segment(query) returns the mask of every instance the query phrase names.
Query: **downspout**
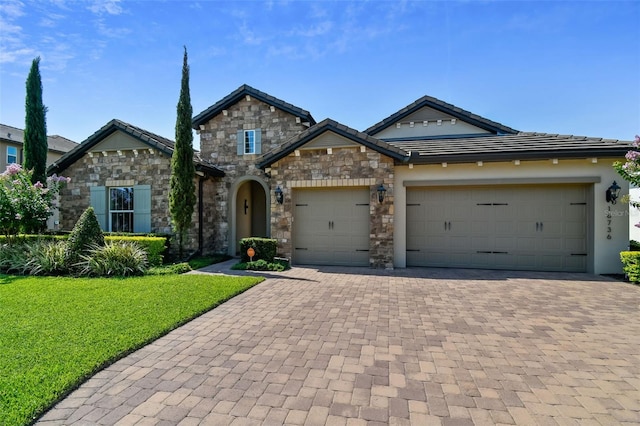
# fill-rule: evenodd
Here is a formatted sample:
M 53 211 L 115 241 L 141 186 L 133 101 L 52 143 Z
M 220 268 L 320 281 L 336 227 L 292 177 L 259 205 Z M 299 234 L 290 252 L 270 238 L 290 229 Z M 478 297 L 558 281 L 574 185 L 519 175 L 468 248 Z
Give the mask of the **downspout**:
M 198 183 L 198 222 L 199 226 L 198 231 L 198 250 L 201 256 L 203 253 L 203 229 L 204 221 L 203 214 L 204 210 L 203 195 L 204 190 L 203 190 L 205 178 L 200 175 Z

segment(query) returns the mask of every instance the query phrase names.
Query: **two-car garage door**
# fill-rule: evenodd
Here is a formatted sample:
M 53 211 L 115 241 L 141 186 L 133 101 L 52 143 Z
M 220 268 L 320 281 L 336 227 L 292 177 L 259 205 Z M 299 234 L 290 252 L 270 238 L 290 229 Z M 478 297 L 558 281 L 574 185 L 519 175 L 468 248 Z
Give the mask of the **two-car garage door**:
M 586 271 L 588 249 L 587 244 L 587 203 L 588 185 L 504 185 L 500 186 L 454 187 L 407 187 L 407 266 L 416 266 L 559 271 Z

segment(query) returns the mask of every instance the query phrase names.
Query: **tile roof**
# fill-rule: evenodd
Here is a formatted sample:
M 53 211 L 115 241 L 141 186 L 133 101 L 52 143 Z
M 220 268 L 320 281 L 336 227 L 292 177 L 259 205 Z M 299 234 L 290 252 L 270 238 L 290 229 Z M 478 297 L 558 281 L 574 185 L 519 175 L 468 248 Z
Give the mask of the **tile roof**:
M 245 96 L 248 95 L 300 118 L 304 121 L 308 122 L 312 125 L 317 124 L 309 112 L 254 88 L 245 84 L 240 87 L 216 103 L 200 113 L 193 118 L 193 127 L 197 130 L 200 125 L 205 123 L 215 116 L 236 103 Z
M 631 148 L 631 142 L 608 139 L 578 136 L 528 132 L 521 132 L 514 135 L 494 135 L 483 137 L 449 138 L 418 140 L 390 141 L 389 144 L 411 153 L 411 162 L 422 163 L 493 161 L 504 161 L 520 159 L 577 158 L 600 157 L 622 157 Z
M 64 153 L 69 151 L 78 145 L 76 142 L 58 135 L 47 135 L 48 150 L 50 151 L 60 153 Z M 22 146 L 24 142 L 24 130 L 19 128 L 3 124 L 0 124 L 0 139 L 9 143 L 14 143 Z
M 174 142 L 171 140 L 117 119 L 113 119 L 80 144 L 70 151 L 65 154 L 48 168 L 48 174 L 61 172 L 80 158 L 91 148 L 116 131 L 121 131 L 129 135 L 153 148 L 157 149 L 171 157 L 174 150 Z M 197 171 L 201 171 L 211 176 L 218 177 L 224 176 L 224 172 L 208 161 L 204 160 L 199 156 L 199 152 L 194 152 L 194 162 Z
M 267 167 L 279 160 L 285 157 L 295 150 L 327 131 L 331 131 L 335 133 L 383 154 L 400 162 L 408 160 L 408 152 L 400 147 L 392 145 L 339 123 L 330 119 L 326 119 L 321 122 L 300 133 L 277 148 L 263 155 L 259 160 L 257 166 L 259 168 Z
M 485 118 L 430 96 L 424 96 L 414 102 L 365 130 L 364 133 L 374 135 L 401 120 L 405 117 L 424 107 L 429 107 L 445 113 L 495 134 L 515 134 L 519 131 Z

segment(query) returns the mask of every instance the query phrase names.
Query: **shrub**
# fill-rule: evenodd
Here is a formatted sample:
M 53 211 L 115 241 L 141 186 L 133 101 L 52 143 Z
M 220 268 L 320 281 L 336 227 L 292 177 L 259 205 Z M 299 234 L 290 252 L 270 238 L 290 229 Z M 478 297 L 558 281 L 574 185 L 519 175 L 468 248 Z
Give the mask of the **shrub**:
M 23 274 L 28 269 L 29 255 L 29 245 L 25 243 L 18 243 L 14 244 L 4 244 L 0 245 L 0 270 L 8 273 Z
M 620 253 L 620 257 L 623 264 L 623 270 L 629 281 L 637 283 L 640 282 L 640 251 L 624 251 Z
M 38 242 L 29 244 L 28 260 L 25 272 L 31 275 L 62 275 L 68 272 L 68 267 L 66 253 L 67 244 L 63 241 L 40 241 Z
M 166 238 L 160 237 L 138 236 L 110 235 L 106 235 L 104 238 L 105 242 L 135 242 L 145 250 L 147 254 L 148 262 L 150 266 L 157 266 L 162 264 L 165 250 L 166 250 Z
M 70 179 L 53 175 L 47 179 L 46 184 L 41 182 L 32 183 L 33 170 L 24 170 L 19 164 L 14 163 L 7 165 L 6 171 L 0 174 L 0 232 L 10 238 L 21 232 L 39 232 L 45 227 L 47 218 L 52 214 L 53 201 L 61 185 L 69 181 Z
M 289 269 L 288 262 L 278 260 L 273 262 L 268 262 L 264 260 L 260 259 L 261 260 L 254 261 L 237 263 L 230 268 L 233 270 L 245 270 L 266 271 L 270 271 L 281 272 L 287 269 Z
M 122 276 L 143 275 L 147 270 L 148 265 L 146 251 L 134 242 L 122 242 L 110 242 L 102 246 L 92 245 L 87 255 L 80 255 L 81 261 L 75 265 L 79 270 L 79 275 L 96 276 Z
M 147 275 L 165 275 L 182 274 L 188 272 L 192 270 L 191 266 L 186 262 L 181 263 L 153 267 L 148 270 Z
M 250 258 L 247 254 L 247 250 L 251 247 L 255 250 L 255 254 L 253 257 L 253 261 L 264 260 L 269 263 L 273 262 L 277 252 L 277 240 L 273 239 L 253 237 L 241 239 L 240 244 L 241 262 L 249 262 Z
M 630 251 L 640 251 L 640 242 L 634 240 L 630 240 Z
M 104 246 L 104 236 L 101 229 L 92 207 L 88 207 L 83 213 L 74 227 L 68 238 L 67 249 L 67 258 L 69 264 L 73 264 L 92 246 Z

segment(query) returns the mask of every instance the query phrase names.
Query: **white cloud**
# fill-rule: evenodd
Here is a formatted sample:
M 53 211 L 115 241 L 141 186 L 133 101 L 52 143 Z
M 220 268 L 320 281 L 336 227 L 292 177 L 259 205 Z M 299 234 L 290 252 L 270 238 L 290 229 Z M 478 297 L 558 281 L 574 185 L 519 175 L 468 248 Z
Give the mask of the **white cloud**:
M 12 19 L 14 19 L 24 15 L 23 7 L 24 9 L 24 3 L 17 1 L 9 1 L 0 3 L 0 13 Z
M 99 15 L 105 14 L 114 15 L 118 15 L 123 13 L 123 9 L 120 5 L 120 0 L 94 0 L 92 4 L 87 8 L 92 12 Z
M 305 37 L 313 37 L 322 36 L 330 32 L 334 26 L 332 22 L 327 20 L 316 24 L 304 29 L 298 29 L 293 31 L 297 35 Z
M 261 37 L 256 35 L 249 27 L 245 21 L 239 28 L 241 38 L 245 44 L 252 45 L 261 45 L 266 39 L 265 37 Z
M 99 34 L 111 38 L 122 38 L 128 36 L 132 32 L 130 29 L 121 27 L 119 28 L 113 27 L 109 27 L 105 24 L 104 20 L 99 20 L 95 23 Z
M 0 50 L 0 63 L 12 63 L 21 62 L 33 59 L 34 56 L 37 56 L 35 49 L 25 48 L 21 48 L 14 50 L 6 50 L 4 49 Z

